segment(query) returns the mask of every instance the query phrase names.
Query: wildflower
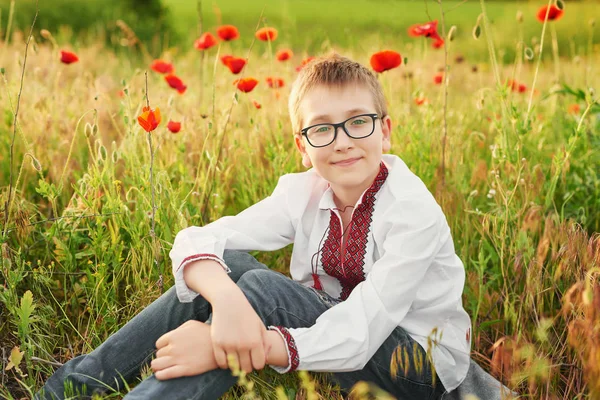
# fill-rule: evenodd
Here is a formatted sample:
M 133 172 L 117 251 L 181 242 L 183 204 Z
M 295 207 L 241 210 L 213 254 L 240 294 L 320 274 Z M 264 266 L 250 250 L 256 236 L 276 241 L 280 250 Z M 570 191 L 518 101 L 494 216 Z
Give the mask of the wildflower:
M 580 105 L 575 103 L 568 106 L 568 111 L 569 113 L 574 115 L 578 115 L 581 113 L 581 109 Z
M 444 44 L 444 40 L 440 38 L 437 39 L 436 38 L 432 44 L 432 47 L 436 49 L 442 48 Z
M 179 92 L 178 93 L 182 94 L 186 91 L 187 87 L 180 78 L 176 76 L 173 74 L 169 74 L 165 76 L 166 83 L 167 82 L 171 88 L 175 89 Z
M 253 105 L 254 105 L 256 109 L 261 109 L 261 107 L 262 107 L 260 103 L 255 100 L 253 100 Z
M 227 66 L 227 62 L 229 59 L 235 57 L 231 55 L 224 55 L 220 57 L 220 59 L 223 64 L 223 65 Z
M 293 56 L 293 52 L 289 49 L 281 49 L 283 50 L 279 50 L 276 54 L 276 59 L 279 61 L 285 61 L 289 59 Z
M 181 129 L 181 122 L 177 122 L 170 120 L 167 125 L 168 130 L 173 133 L 178 133 Z
M 385 71 L 393 69 L 401 65 L 402 61 L 401 55 L 395 51 L 389 50 L 385 50 L 380 52 L 373 54 L 370 59 L 370 65 L 376 72 L 381 73 Z
M 410 27 L 408 31 L 409 35 L 415 37 L 423 36 L 429 38 L 436 40 L 442 40 L 437 31 L 438 21 L 434 20 L 435 21 L 428 22 L 424 24 L 417 24 Z
M 435 75 L 434 75 L 433 79 L 434 83 L 438 85 L 442 83 L 444 78 L 443 74 L 439 73 Z
M 270 88 L 279 88 L 284 87 L 284 81 L 282 78 L 268 77 L 267 76 L 266 81 L 267 83 Z
M 120 98 L 124 98 L 125 96 L 125 92 L 123 90 L 119 90 L 117 93 L 117 96 Z
M 496 190 L 494 189 L 490 189 L 487 195 L 487 198 L 491 198 L 490 199 L 496 195 Z
M 236 85 L 237 89 L 245 93 L 251 92 L 256 86 L 258 84 L 258 80 L 254 79 L 256 78 L 244 78 L 235 80 L 233 84 Z
M 538 20 L 543 23 L 546 17 L 547 12 L 548 14 L 548 20 L 550 21 L 554 21 L 560 19 L 564 13 L 565 12 L 554 5 L 550 5 L 548 11 L 548 6 L 543 6 L 538 10 L 537 17 Z
M 221 59 L 221 60 L 229 69 L 233 74 L 237 74 L 241 72 L 241 71 L 244 67 L 247 61 L 243 58 L 231 56 L 228 56 L 225 60 Z
M 231 25 L 224 25 L 217 28 L 217 36 L 223 40 L 225 41 L 229 41 L 237 39 L 240 37 L 239 31 L 238 30 L 235 26 Z
M 519 84 L 517 89 L 519 93 L 525 93 L 527 90 L 527 88 L 525 84 Z
M 146 132 L 150 132 L 156 129 L 158 125 L 159 125 L 161 121 L 161 117 L 160 110 L 158 107 L 154 110 L 149 107 L 143 107 L 143 113 L 138 117 L 138 121 L 140 125 Z
M 425 105 L 429 103 L 428 99 L 424 97 L 419 97 L 414 99 L 416 105 L 419 106 L 426 104 Z
M 78 56 L 74 53 L 69 51 L 61 50 L 61 62 L 65 64 L 71 64 L 75 62 L 80 61 L 79 60 Z
M 273 41 L 277 38 L 278 34 L 277 30 L 275 28 L 271 27 L 264 27 L 260 29 L 255 33 L 256 38 L 262 41 Z
M 203 34 L 194 42 L 194 47 L 199 50 L 206 50 L 216 45 L 217 44 L 217 40 L 213 34 L 209 32 L 207 32 Z
M 160 59 L 156 59 L 151 63 L 150 68 L 154 71 L 163 74 L 169 74 L 173 73 L 174 69 L 173 65 L 170 63 Z
M 300 66 L 296 67 L 296 71 L 298 72 L 308 64 L 316 58 L 312 56 L 306 57 L 308 58 L 303 59 Z

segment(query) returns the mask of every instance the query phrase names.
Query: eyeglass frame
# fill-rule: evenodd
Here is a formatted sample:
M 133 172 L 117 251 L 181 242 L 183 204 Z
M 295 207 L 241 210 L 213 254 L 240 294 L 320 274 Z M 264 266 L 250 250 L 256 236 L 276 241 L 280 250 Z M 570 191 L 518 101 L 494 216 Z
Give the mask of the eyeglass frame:
M 366 113 L 352 116 L 342 122 L 338 123 L 323 123 L 315 124 L 300 130 L 301 135 L 302 135 L 306 138 L 309 145 L 315 148 L 319 148 L 326 147 L 334 143 L 337 137 L 338 128 L 341 128 L 345 132 L 347 136 L 353 139 L 363 139 L 368 137 L 372 135 L 375 131 L 375 124 L 377 119 L 383 120 L 384 116 L 380 117 L 377 113 Z M 345 123 L 355 118 L 361 117 L 362 116 L 368 116 L 373 118 L 373 124 L 372 131 L 369 135 L 360 137 L 354 137 L 347 131 L 345 127 Z M 332 141 L 325 145 L 317 146 L 313 145 L 308 138 L 307 131 L 310 129 L 322 125 L 334 126 L 334 133 Z

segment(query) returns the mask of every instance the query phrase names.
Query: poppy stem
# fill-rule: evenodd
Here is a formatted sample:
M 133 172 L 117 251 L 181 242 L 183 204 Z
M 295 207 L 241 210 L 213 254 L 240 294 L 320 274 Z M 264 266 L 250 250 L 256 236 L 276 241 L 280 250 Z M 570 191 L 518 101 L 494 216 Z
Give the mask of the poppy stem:
M 445 186 L 445 169 L 446 147 L 448 127 L 447 118 L 448 90 L 448 81 L 449 83 L 448 74 L 449 70 L 448 61 L 448 46 L 450 42 L 446 36 L 445 25 L 445 13 L 442 4 L 442 0 L 437 0 L 440 8 L 442 31 L 442 36 L 445 40 L 444 47 L 444 73 L 443 77 L 444 81 L 443 90 L 444 90 L 443 105 L 443 130 L 442 149 L 441 172 L 441 180 L 442 190 Z
M 38 1 L 36 0 L 36 10 L 30 30 L 26 44 L 21 76 L 19 92 L 17 98 L 17 102 L 14 114 L 13 123 L 13 135 L 11 140 L 9 160 L 9 173 L 10 177 L 7 200 L 4 205 L 4 222 L 3 237 L 6 237 L 8 230 L 8 225 L 10 217 L 13 187 L 13 170 L 12 166 L 14 157 L 14 147 L 18 123 L 18 114 L 20 106 L 20 101 L 23 88 L 24 79 L 27 57 L 29 45 L 32 37 L 33 29 L 39 13 Z M 12 19 L 12 13 L 14 6 L 14 0 L 11 4 L 11 14 L 9 24 Z M 19 173 L 16 186 L 18 186 L 18 179 L 22 175 Z M 7 39 L 10 29 L 10 24 L 7 33 Z M 4 42 L 8 45 L 8 39 Z M 23 165 L 22 163 L 21 170 L 22 172 Z

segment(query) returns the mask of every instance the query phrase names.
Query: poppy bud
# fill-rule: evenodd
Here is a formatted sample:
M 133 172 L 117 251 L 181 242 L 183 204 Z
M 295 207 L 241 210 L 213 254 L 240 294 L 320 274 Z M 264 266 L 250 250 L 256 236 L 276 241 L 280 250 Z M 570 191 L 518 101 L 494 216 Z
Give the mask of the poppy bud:
M 522 23 L 523 21 L 523 12 L 519 10 L 518 9 L 516 16 L 517 22 Z
M 49 40 L 52 36 L 50 32 L 46 29 L 42 29 L 40 32 L 40 35 L 45 39 Z
M 89 138 L 92 134 L 92 126 L 88 123 L 86 123 L 85 126 L 84 131 L 86 138 Z
M 38 159 L 34 157 L 31 153 L 27 153 L 31 158 L 32 165 L 35 170 L 39 172 L 43 171 L 42 170 L 42 168 L 41 164 Z
M 556 7 L 560 10 L 564 10 L 564 4 L 563 0 L 556 0 Z
M 453 41 L 454 38 L 456 33 L 457 28 L 454 24 L 450 29 L 448 35 L 447 34 L 448 40 L 449 41 Z
M 105 146 L 101 144 L 98 150 L 98 157 L 103 161 L 105 161 L 107 158 L 107 150 Z
M 474 39 L 477 40 L 478 40 L 481 34 L 481 29 L 478 23 L 473 29 L 472 34 Z
M 533 50 L 529 47 L 526 47 L 524 50 L 524 55 L 527 60 L 531 60 L 534 58 L 534 54 Z
M 92 127 L 92 136 L 95 136 L 98 132 L 99 129 L 97 124 L 94 124 Z

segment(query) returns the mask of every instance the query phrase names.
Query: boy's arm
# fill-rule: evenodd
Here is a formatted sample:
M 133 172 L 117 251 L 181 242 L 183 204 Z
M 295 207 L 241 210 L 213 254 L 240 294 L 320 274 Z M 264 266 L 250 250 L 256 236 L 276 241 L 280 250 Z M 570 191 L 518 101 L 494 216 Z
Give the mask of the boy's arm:
M 295 227 L 288 203 L 289 196 L 297 197 L 295 193 L 290 193 L 292 186 L 296 187 L 298 182 L 292 182 L 292 175 L 284 175 L 280 179 L 272 195 L 246 209 L 237 215 L 223 217 L 203 227 L 189 227 L 182 230 L 176 236 L 170 255 L 178 298 L 183 302 L 190 302 L 198 295 L 197 291 L 187 285 L 184 276 L 185 267 L 200 260 L 212 260 L 220 264 L 225 271 L 230 272 L 223 259 L 224 249 L 241 250 L 245 251 L 252 250 L 270 251 L 279 249 L 293 242 L 295 234 Z M 197 280 L 202 280 L 201 273 L 196 273 Z M 299 201 L 295 198 L 295 205 Z

